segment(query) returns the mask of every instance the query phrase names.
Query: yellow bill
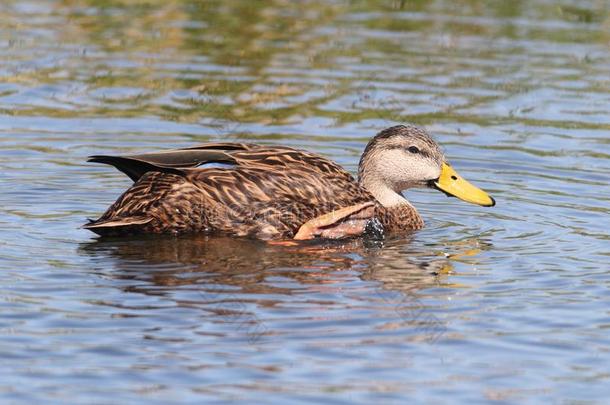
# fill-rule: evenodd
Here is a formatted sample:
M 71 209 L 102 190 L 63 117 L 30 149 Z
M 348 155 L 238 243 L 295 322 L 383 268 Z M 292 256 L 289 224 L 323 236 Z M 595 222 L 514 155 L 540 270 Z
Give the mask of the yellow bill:
M 456 197 L 464 201 L 471 203 L 490 207 L 495 205 L 495 200 L 484 191 L 476 187 L 458 175 L 456 171 L 447 163 L 443 163 L 440 176 L 437 180 L 433 182 L 434 186 L 448 195 Z

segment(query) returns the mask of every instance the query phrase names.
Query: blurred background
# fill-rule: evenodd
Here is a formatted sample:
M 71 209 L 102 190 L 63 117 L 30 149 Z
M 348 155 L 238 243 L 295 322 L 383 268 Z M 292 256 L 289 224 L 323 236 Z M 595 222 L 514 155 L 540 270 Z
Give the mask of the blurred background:
M 609 261 L 610 163 L 610 5 L 606 0 L 462 1 L 342 1 L 4 0 L 0 6 L 0 384 L 2 402 L 139 403 L 199 403 L 206 401 L 382 403 L 435 402 L 604 403 L 610 392 L 610 272 Z M 499 204 L 491 209 L 472 206 L 426 189 L 406 193 L 423 215 L 428 227 L 405 238 L 281 247 L 253 241 L 203 237 L 159 237 L 100 240 L 78 226 L 102 213 L 131 182 L 113 168 L 84 163 L 88 155 L 143 152 L 220 140 L 283 144 L 323 153 L 355 173 L 361 151 L 370 137 L 387 126 L 411 122 L 428 128 L 462 175 L 491 193 Z

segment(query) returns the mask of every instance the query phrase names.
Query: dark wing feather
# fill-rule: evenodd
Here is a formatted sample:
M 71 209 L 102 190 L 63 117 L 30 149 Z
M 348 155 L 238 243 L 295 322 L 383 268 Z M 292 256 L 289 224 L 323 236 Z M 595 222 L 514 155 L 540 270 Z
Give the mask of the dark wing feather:
M 94 162 L 108 164 L 113 166 L 128 176 L 135 182 L 139 180 L 145 173 L 152 171 L 182 175 L 185 173 L 181 169 L 193 168 L 206 163 L 225 163 L 236 164 L 235 159 L 221 150 L 193 149 L 181 149 L 163 152 L 124 156 L 117 156 L 97 155 L 89 157 L 88 162 Z
M 225 142 L 221 142 L 217 143 L 207 143 L 193 146 L 191 147 L 181 149 L 184 150 L 207 150 L 230 151 L 245 151 L 250 150 L 257 149 L 261 147 L 260 145 L 252 144 L 237 143 Z

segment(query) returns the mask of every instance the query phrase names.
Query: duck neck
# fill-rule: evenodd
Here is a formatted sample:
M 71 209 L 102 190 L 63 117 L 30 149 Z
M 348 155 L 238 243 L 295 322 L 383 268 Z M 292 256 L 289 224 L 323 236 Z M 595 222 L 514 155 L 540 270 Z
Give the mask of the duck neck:
M 366 177 L 360 181 L 360 185 L 369 191 L 381 206 L 377 211 L 378 216 L 386 231 L 391 232 L 401 232 L 407 230 L 421 229 L 425 225 L 416 208 L 397 191 L 382 182 L 366 181 Z
M 381 205 L 386 208 L 390 208 L 399 207 L 403 208 L 406 206 L 410 207 L 414 210 L 416 209 L 397 191 L 383 181 L 370 176 L 363 175 L 359 180 L 360 185 L 370 192 Z

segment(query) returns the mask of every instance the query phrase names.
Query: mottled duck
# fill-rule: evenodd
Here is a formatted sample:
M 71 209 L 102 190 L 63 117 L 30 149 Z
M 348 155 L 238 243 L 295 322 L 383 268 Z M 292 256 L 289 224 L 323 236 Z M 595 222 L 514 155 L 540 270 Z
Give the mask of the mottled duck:
M 283 239 L 342 238 L 364 235 L 371 229 L 378 233 L 399 233 L 423 228 L 424 223 L 416 208 L 402 196 L 401 191 L 417 187 L 433 188 L 468 202 L 484 206 L 495 206 L 494 199 L 459 176 L 446 161 L 439 147 L 425 130 L 411 125 L 397 125 L 379 132 L 366 146 L 359 163 L 357 181 L 351 174 L 334 162 L 316 154 L 283 146 L 273 146 L 238 143 L 211 143 L 180 149 L 131 156 L 91 156 L 88 161 L 110 164 L 130 177 L 135 183 L 99 218 L 83 226 L 100 235 L 121 235 L 155 233 L 198 233 L 221 234 L 262 239 Z

